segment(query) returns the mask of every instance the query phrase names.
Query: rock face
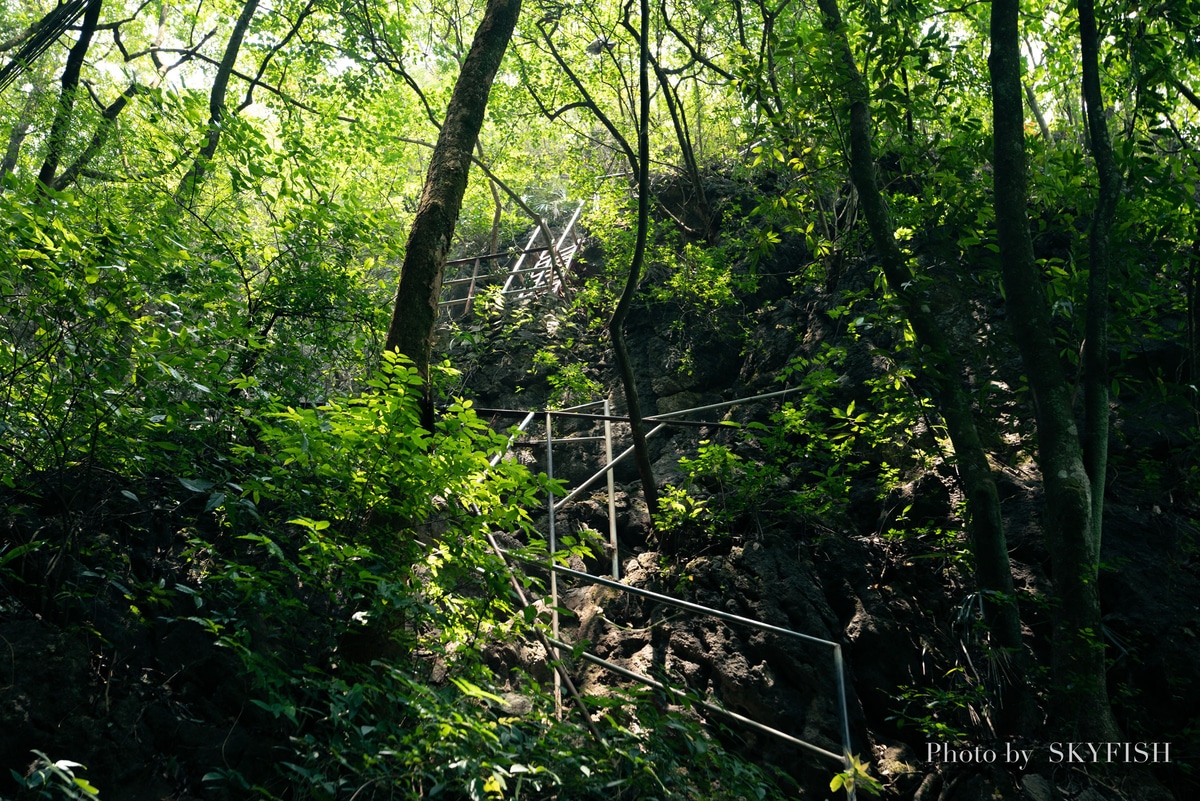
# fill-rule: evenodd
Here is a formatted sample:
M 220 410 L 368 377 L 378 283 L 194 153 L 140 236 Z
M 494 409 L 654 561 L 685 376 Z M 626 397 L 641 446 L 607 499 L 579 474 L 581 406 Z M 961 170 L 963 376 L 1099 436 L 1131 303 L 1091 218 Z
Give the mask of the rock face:
M 781 498 L 812 491 L 813 467 L 798 436 L 787 442 L 798 454 L 775 479 L 741 500 L 744 515 L 717 532 L 684 532 L 682 546 L 670 555 L 656 553 L 657 541 L 639 496 L 632 463 L 618 468 L 617 523 L 624 582 L 842 644 L 846 661 L 852 751 L 874 762 L 895 798 L 931 799 L 1079 797 L 1085 785 L 1068 783 L 1043 764 L 1020 772 L 925 764 L 926 744 L 965 727 L 968 741 L 987 741 L 990 711 L 980 692 L 1001 690 L 1004 669 L 993 670 L 976 623 L 980 597 L 973 588 L 968 545 L 961 536 L 963 501 L 953 457 L 936 437 L 940 424 L 931 410 L 894 442 L 882 445 L 885 460 L 915 447 L 931 456 L 919 466 L 887 480 L 851 480 L 844 509 L 837 514 L 775 515 Z M 634 309 L 627 331 L 645 415 L 662 414 L 771 392 L 797 355 L 810 360 L 830 346 L 843 353 L 821 390 L 824 409 L 868 408 L 866 387 L 878 382 L 896 353 L 896 330 L 869 322 L 848 338 L 838 292 L 871 287 L 865 264 L 831 266 L 826 291 L 793 292 L 784 279 L 803 261 L 784 246 L 776 263 L 759 269 L 777 276 L 728 314 L 715 313 L 701 325 L 676 303 L 659 301 Z M 1199 584 L 1196 569 L 1196 504 L 1164 490 L 1150 497 L 1136 474 L 1112 481 L 1106 526 L 1100 587 L 1106 614 L 1104 632 L 1113 660 L 1109 681 L 1127 732 L 1142 739 L 1169 739 L 1195 750 L 1195 713 L 1200 704 Z M 564 637 L 629 670 L 675 682 L 698 695 L 827 750 L 841 752 L 840 719 L 830 649 L 688 613 L 609 589 L 564 583 L 564 603 L 576 616 L 563 622 Z M 943 320 L 960 340 L 992 343 L 967 355 L 976 391 L 1003 391 L 1011 399 L 992 403 L 998 419 L 979 422 L 994 454 L 1013 571 L 1030 651 L 1048 664 L 1053 577 L 1041 530 L 1041 494 L 1030 435 L 1010 422 L 1031 416 L 1018 392 L 1020 364 L 987 303 L 972 298 L 969 312 Z M 670 428 L 649 441 L 658 482 L 682 486 L 690 479 L 678 460 L 697 457 L 700 440 L 720 442 L 746 466 L 766 461 L 762 447 L 732 427 Z M 736 729 L 745 752 L 785 768 L 816 797 L 824 797 L 834 767 L 767 735 Z M 507 352 L 482 369 L 480 403 L 528 407 L 551 396 L 546 376 L 530 376 L 520 396 L 506 389 L 497 365 L 517 357 Z M 602 341 L 579 340 L 574 356 L 606 388 L 617 416 L 626 411 Z M 779 402 L 770 398 L 696 414 L 693 421 L 771 424 Z M 564 509 L 558 525 L 607 532 L 607 507 L 598 494 Z M 572 483 L 601 468 L 599 449 L 568 451 L 555 450 L 555 474 Z M 1177 798 L 1198 798 L 1196 781 L 1165 769 L 1130 781 L 1148 799 L 1168 774 Z M 1135 399 L 1115 425 L 1122 460 L 1149 459 L 1127 435 L 1139 432 Z M 594 665 L 581 665 L 580 690 L 603 694 L 623 681 Z M 696 482 L 690 488 L 695 502 L 718 504 L 723 488 Z M 596 436 L 599 426 L 563 422 L 562 431 Z M 554 341 L 547 330 L 524 340 L 531 350 Z M 606 554 L 587 566 L 592 574 L 608 574 Z M 754 342 L 739 340 L 737 331 L 752 324 Z M 545 456 L 532 448 L 531 464 Z
M 562 622 L 564 636 L 574 642 L 587 641 L 593 654 L 640 674 L 668 680 L 728 709 L 836 754 L 842 752 L 840 707 L 832 647 L 678 609 L 665 603 L 598 586 L 573 585 L 562 596 L 576 619 Z M 680 567 L 667 568 L 656 552 L 645 552 L 625 563 L 625 583 L 825 640 L 837 641 L 839 625 L 809 562 L 756 542 L 733 548 L 727 556 L 696 557 Z M 837 766 L 798 752 L 796 747 L 754 730 L 738 730 L 744 748 L 788 769 L 802 784 L 828 777 Z M 598 666 L 589 665 L 582 670 L 581 692 L 604 694 L 621 679 Z M 861 718 L 854 719 L 853 729 L 861 732 Z M 857 710 L 857 701 L 851 696 L 848 708 Z

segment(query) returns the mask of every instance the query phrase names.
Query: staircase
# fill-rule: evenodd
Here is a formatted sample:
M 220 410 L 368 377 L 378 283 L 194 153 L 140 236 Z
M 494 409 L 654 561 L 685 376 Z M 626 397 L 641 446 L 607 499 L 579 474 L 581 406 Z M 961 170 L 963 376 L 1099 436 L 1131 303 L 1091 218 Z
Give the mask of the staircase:
M 556 239 L 550 230 L 551 242 L 547 243 L 542 228 L 535 228 L 524 248 L 515 254 L 499 253 L 447 261 L 447 272 L 453 268 L 455 277 L 443 282 L 440 308 L 450 320 L 470 315 L 476 295 L 482 288 L 503 283 L 500 295 L 522 302 L 545 293 L 565 296 L 568 292 L 565 282 L 581 240 L 576 226 L 584 205 L 582 200 Z M 490 265 L 499 264 L 511 259 L 511 265 L 497 270 L 489 269 Z

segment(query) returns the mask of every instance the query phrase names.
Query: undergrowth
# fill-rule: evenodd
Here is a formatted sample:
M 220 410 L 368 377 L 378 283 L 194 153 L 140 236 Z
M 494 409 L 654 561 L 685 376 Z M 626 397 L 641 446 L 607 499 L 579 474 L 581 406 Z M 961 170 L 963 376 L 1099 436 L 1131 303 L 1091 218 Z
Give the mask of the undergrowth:
M 421 379 L 409 364 L 390 359 L 365 393 L 307 409 L 279 408 L 254 421 L 253 444 L 231 446 L 220 459 L 194 460 L 172 481 L 158 483 L 158 497 L 126 491 L 123 502 L 190 509 L 199 522 L 179 530 L 171 579 L 156 580 L 130 565 L 123 540 L 80 537 L 64 540 L 69 566 L 63 571 L 66 594 L 121 613 L 130 628 L 195 626 L 231 658 L 245 692 L 234 724 L 268 745 L 265 760 L 194 765 L 195 781 L 213 798 L 310 799 L 671 799 L 783 797 L 770 776 L 725 751 L 683 708 L 663 712 L 649 695 L 636 692 L 588 702 L 603 742 L 594 741 L 576 716 L 556 719 L 553 700 L 527 674 L 494 675 L 485 664 L 485 651 L 495 644 L 526 637 L 546 613 L 518 607 L 506 567 L 486 542 L 488 532 L 506 531 L 510 547 L 530 559 L 545 555 L 526 510 L 553 483 L 500 456 L 508 436 L 492 431 L 465 400 L 450 404 L 430 431 L 420 426 Z M 41 754 L 29 772 L 12 775 L 18 799 L 93 797 L 121 791 L 77 778 L 78 763 Z M 25 581 L 24 605 L 40 591 L 32 579 L 48 565 L 37 548 L 26 548 L 0 565 L 6 583 Z M 95 631 L 84 610 L 57 615 L 69 632 Z M 116 650 L 112 637 L 91 637 L 98 659 Z M 519 576 L 526 589 L 540 595 L 536 580 Z

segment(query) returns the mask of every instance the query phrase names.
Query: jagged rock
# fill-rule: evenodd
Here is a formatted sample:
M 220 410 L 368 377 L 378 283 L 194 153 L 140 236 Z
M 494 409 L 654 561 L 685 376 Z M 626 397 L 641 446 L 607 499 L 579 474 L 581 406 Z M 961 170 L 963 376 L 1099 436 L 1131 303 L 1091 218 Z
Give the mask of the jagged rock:
M 890 743 L 884 749 L 878 760 L 879 772 L 885 776 L 906 775 L 917 774 L 919 759 L 915 751 L 908 745 L 904 743 Z
M 927 525 L 933 523 L 941 523 L 949 519 L 953 512 L 951 491 L 936 472 L 927 472 L 899 487 L 890 493 L 885 505 L 887 511 L 895 510 L 893 516 L 907 507 L 907 519 L 918 525 Z
M 905 471 L 898 485 L 883 486 L 869 468 L 851 480 L 849 504 L 834 515 L 767 519 L 759 532 L 732 531 L 718 542 L 700 537 L 678 552 L 683 566 L 643 549 L 655 546 L 631 459 L 618 468 L 617 514 L 623 576 L 631 583 L 842 643 L 851 684 L 850 707 L 856 754 L 871 755 L 869 737 L 888 746 L 874 749 L 895 796 L 931 799 L 1021 798 L 1031 801 L 1063 801 L 1056 795 L 1033 798 L 1009 776 L 951 769 L 923 775 L 903 770 L 922 735 L 896 725 L 902 686 L 928 687 L 960 658 L 961 647 L 948 630 L 974 588 L 968 569 L 950 556 L 966 542 L 887 538 L 888 529 L 933 525 L 950 532 L 959 526 L 961 491 L 953 460 L 937 460 L 931 469 Z M 627 334 L 644 413 L 671 411 L 778 389 L 780 371 L 798 355 L 810 359 L 828 346 L 846 351 L 825 386 L 823 405 L 873 410 L 867 384 L 880 378 L 898 334 L 894 326 L 863 325 L 852 343 L 844 335 L 846 320 L 830 313 L 842 300 L 830 291 L 794 289 L 778 278 L 779 286 L 744 298 L 737 315 L 754 327 L 753 347 L 738 347 L 726 334 L 733 315 L 717 314 L 716 327 L 687 326 L 676 303 L 643 300 L 630 317 Z M 832 702 L 828 652 L 737 626 L 680 613 L 651 601 L 588 587 L 562 596 L 579 620 L 563 624 L 570 639 L 590 639 L 598 653 L 634 669 L 656 671 L 804 739 L 840 751 L 838 714 Z M 1116 497 L 1124 488 L 1119 480 L 1111 485 L 1102 559 L 1117 568 L 1100 573 L 1106 630 L 1114 636 L 1113 685 L 1137 688 L 1137 705 L 1154 710 L 1164 736 L 1186 731 L 1199 684 L 1185 680 L 1200 662 L 1200 628 L 1177 622 L 1187 610 L 1167 596 L 1200 597 L 1188 521 L 1152 511 L 1165 500 Z M 1037 601 L 1049 597 L 1052 585 L 1041 523 L 1040 478 L 1029 460 L 1030 433 L 1014 430 L 1011 409 L 982 424 L 998 479 L 1017 588 L 1022 595 L 1022 615 L 1032 645 L 1050 637 L 1049 613 Z M 1003 331 L 990 327 L 1002 310 L 978 307 L 977 313 L 944 315 L 941 321 L 958 342 L 986 338 L 990 348 L 966 355 L 976 388 L 1008 392 L 1019 383 L 1020 361 Z M 650 457 L 658 482 L 684 483 L 678 457 L 694 455 L 698 439 L 711 436 L 751 465 L 779 457 L 776 443 L 765 453 L 740 432 L 680 430 L 652 437 Z M 1180 448 L 1188 426 L 1185 407 L 1123 417 L 1124 393 L 1114 423 L 1113 452 L 1131 459 L 1148 440 L 1162 448 Z M 515 369 L 544 339 L 513 345 L 526 350 L 518 360 L 497 350 L 496 363 L 508 360 L 507 380 L 485 363 L 486 385 L 527 406 L 547 396 L 545 376 L 522 377 Z M 810 491 L 814 466 L 799 446 L 764 494 Z M 868 260 L 828 263 L 827 289 L 865 289 L 874 281 Z M 906 439 L 880 445 L 873 458 L 890 463 L 914 442 L 932 454 L 936 447 L 928 426 L 918 421 Z M 607 505 L 599 494 L 567 511 L 572 522 L 607 532 Z M 770 422 L 781 398 L 732 407 L 719 415 L 741 424 Z M 756 756 L 795 766 L 796 753 L 754 735 L 745 735 Z M 784 242 L 764 273 L 792 274 L 808 256 Z M 572 359 L 611 367 L 607 342 L 578 342 Z M 581 474 L 591 457 L 556 449 L 556 474 Z M 581 668 L 591 692 L 622 683 L 592 665 Z M 623 392 L 613 379 L 608 388 L 617 415 L 625 412 Z M 814 767 L 806 788 L 829 786 L 824 765 Z M 588 564 L 592 573 L 608 573 L 607 564 Z M 716 498 L 718 488 L 691 486 Z M 517 383 L 528 385 L 521 396 L 511 394 Z M 910 505 L 906 522 L 895 520 Z
M 499 706 L 499 710 L 502 714 L 513 717 L 522 717 L 529 714 L 533 708 L 533 703 L 531 699 L 518 693 L 512 692 L 505 692 L 500 695 L 504 700 Z
M 1056 793 L 1051 783 L 1044 777 L 1039 774 L 1027 774 L 1021 778 L 1023 792 L 1028 801 L 1056 801 Z
M 720 402 L 719 396 L 693 391 L 683 391 L 671 395 L 659 398 L 657 402 L 657 414 L 667 414 L 687 409 L 696 408 Z

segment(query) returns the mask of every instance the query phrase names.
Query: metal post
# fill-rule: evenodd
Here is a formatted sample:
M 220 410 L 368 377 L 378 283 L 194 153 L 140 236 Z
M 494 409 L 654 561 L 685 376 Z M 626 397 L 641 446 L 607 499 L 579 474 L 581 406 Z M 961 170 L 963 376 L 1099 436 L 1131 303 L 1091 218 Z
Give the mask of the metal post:
M 476 290 L 476 283 L 481 264 L 481 258 L 476 258 L 474 262 L 472 273 L 470 279 L 465 307 L 463 315 L 465 317 L 470 315 L 473 304 L 473 300 Z
M 614 581 L 619 581 L 620 575 L 616 522 L 614 476 L 611 464 L 613 460 L 612 453 L 612 425 L 609 419 L 604 420 L 605 440 L 605 463 L 609 466 L 607 472 L 607 487 L 610 547 L 612 555 L 612 576 Z M 610 415 L 610 400 L 605 398 L 603 412 L 607 419 Z
M 610 469 L 635 451 L 632 445 L 611 461 L 607 467 L 603 468 L 573 490 L 556 505 L 561 507 L 578 497 Z M 651 438 L 670 423 L 662 423 L 646 433 L 646 439 Z
M 573 215 L 559 240 L 556 248 L 552 248 L 550 255 L 550 265 L 558 280 L 559 288 L 563 295 L 569 299 L 570 295 L 566 282 L 564 271 L 569 268 L 569 258 L 560 265 L 562 246 L 571 234 L 586 202 L 581 200 Z M 554 287 L 551 281 L 551 291 L 559 291 Z
M 833 657 L 836 673 L 839 707 L 841 722 L 841 734 L 845 769 L 849 771 L 853 769 L 848 713 L 845 679 L 844 663 L 841 643 L 834 645 L 833 652 Z M 848 791 L 848 801 L 854 801 L 856 794 L 852 783 Z
M 837 701 L 840 720 L 842 757 L 703 700 L 696 701 L 700 707 L 725 715 L 757 730 L 772 734 L 814 753 L 840 761 L 846 771 L 852 771 L 854 766 L 850 733 L 844 657 L 841 644 L 632 586 L 619 583 L 619 559 L 616 552 L 615 521 L 615 505 L 612 470 L 614 465 L 632 452 L 632 447 L 613 460 L 611 452 L 611 418 L 609 401 L 605 400 L 602 418 L 605 422 L 606 466 L 556 504 L 552 492 L 548 493 L 550 571 L 553 639 L 535 632 L 554 659 L 556 715 L 561 719 L 561 688 L 565 683 L 583 715 L 585 723 L 597 741 L 603 743 L 603 739 L 596 730 L 570 676 L 563 673 L 561 650 L 569 645 L 559 640 L 557 574 L 562 573 L 584 581 L 611 587 L 623 592 L 644 597 L 682 609 L 798 639 L 831 647 L 836 675 Z M 556 508 L 575 498 L 603 474 L 607 474 L 609 493 L 610 538 L 614 555 L 612 580 L 583 573 L 555 564 L 556 540 Z M 653 435 L 670 423 L 666 421 L 671 416 L 729 406 L 742 402 L 781 395 L 794 390 L 783 390 L 736 401 L 727 402 L 646 418 L 660 423 L 647 436 Z M 673 693 L 678 692 L 648 677 L 633 672 L 583 651 L 581 658 L 627 677 Z M 547 462 L 547 473 L 553 480 L 552 433 L 553 412 L 545 411 Z M 500 548 L 491 534 L 487 533 L 489 543 L 511 571 L 508 559 L 542 566 L 541 562 L 523 559 Z M 523 431 L 537 413 L 532 411 L 525 414 L 516 431 Z M 509 575 L 523 608 L 527 603 L 519 583 Z M 490 460 L 493 467 L 503 458 L 504 453 L 498 453 Z M 855 788 L 851 785 L 847 788 L 850 801 L 855 801 Z M 600 404 L 596 402 L 572 408 L 578 409 Z M 508 440 L 511 447 L 515 434 Z
M 526 254 L 532 247 L 537 237 L 540 233 L 540 229 L 535 229 L 517 261 L 511 269 L 503 286 L 503 292 L 508 292 L 515 277 L 519 274 L 521 265 L 524 261 Z
M 559 638 L 559 628 L 557 574 L 553 569 L 556 549 L 555 508 L 553 489 L 548 494 L 550 579 L 552 635 L 555 640 Z M 545 416 L 547 459 L 547 474 L 550 479 L 554 479 L 552 448 L 552 416 L 548 411 Z M 558 670 L 554 675 L 554 691 L 556 718 L 561 720 L 561 680 Z M 561 655 L 556 652 L 553 656 L 558 661 Z
M 504 457 L 509 451 L 515 439 L 517 433 L 523 432 L 535 416 L 536 412 L 530 411 L 524 418 L 522 422 L 517 426 L 516 433 L 509 437 L 505 450 L 498 453 L 489 462 L 490 468 L 494 468 Z M 477 479 L 477 483 L 482 483 L 486 476 L 481 476 Z

